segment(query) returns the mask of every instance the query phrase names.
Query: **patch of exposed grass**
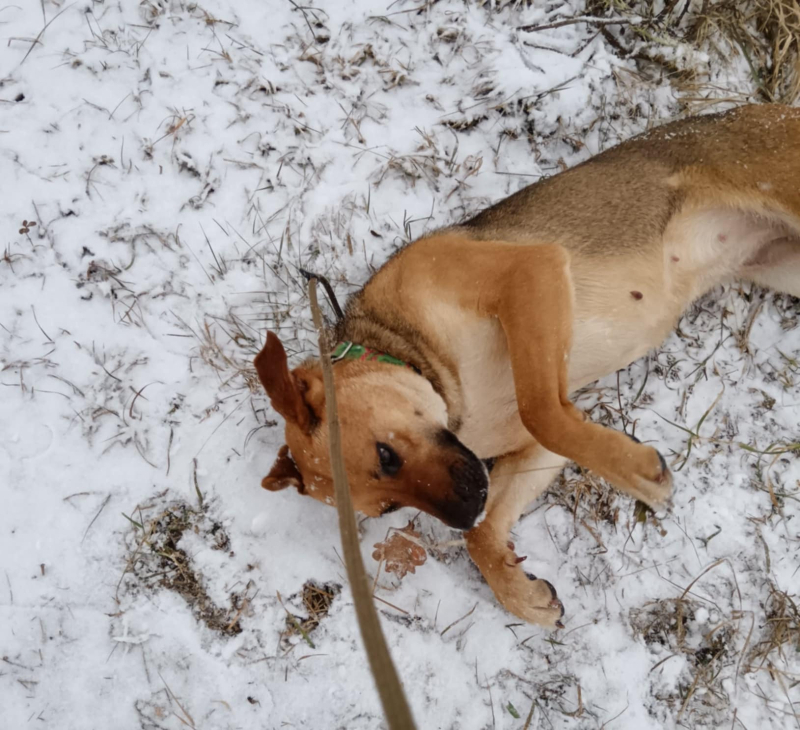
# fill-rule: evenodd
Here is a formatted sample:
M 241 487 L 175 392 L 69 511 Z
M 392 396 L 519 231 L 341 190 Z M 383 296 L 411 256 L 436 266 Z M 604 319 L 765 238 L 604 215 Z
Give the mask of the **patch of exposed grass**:
M 790 656 L 800 652 L 800 608 L 796 598 L 770 584 L 770 592 L 765 606 L 766 620 L 763 637 L 753 647 L 749 654 L 745 671 L 750 672 L 766 670 L 773 676 L 781 671 L 778 664 L 785 666 Z
M 800 91 L 800 6 L 794 0 L 721 0 L 704 3 L 702 9 L 692 17 L 685 39 L 701 45 L 707 43 L 721 55 L 741 53 L 747 61 L 762 100 L 771 102 L 794 103 Z M 728 48 L 723 48 L 719 41 L 727 42 Z
M 223 380 L 222 384 L 227 385 L 237 378 L 241 378 L 246 388 L 252 393 L 259 393 L 261 387 L 252 362 L 260 348 L 255 330 L 244 323 L 242 319 L 230 312 L 225 320 L 216 320 L 213 325 L 207 321 L 199 333 L 200 349 L 200 357 L 208 366 L 217 371 Z M 219 331 L 223 332 L 229 343 L 233 346 L 233 350 L 219 341 Z
M 687 106 L 694 110 L 721 102 L 738 103 L 756 100 L 792 104 L 800 94 L 800 5 L 794 0 L 705 0 L 701 3 L 667 1 L 657 4 L 649 0 L 594 0 L 587 3 L 587 14 L 597 18 L 595 26 L 606 42 L 621 58 L 634 58 L 642 71 L 667 75 Z M 743 59 L 749 69 L 753 91 L 741 88 L 721 88 L 712 78 L 712 70 L 720 64 L 727 65 L 736 59 Z M 628 23 L 605 24 L 601 21 L 612 17 L 630 19 Z M 691 58 L 691 51 L 710 55 L 710 63 L 698 62 L 702 55 Z
M 315 648 L 309 634 L 313 632 L 327 615 L 335 597 L 341 592 L 341 586 L 335 583 L 319 584 L 314 581 L 309 580 L 303 586 L 299 593 L 289 597 L 290 601 L 302 604 L 306 616 L 297 615 L 293 613 L 284 605 L 286 612 L 285 626 L 280 635 L 281 646 L 285 650 L 289 649 L 297 642 L 295 637 L 300 636 L 311 648 Z
M 230 607 L 220 607 L 210 597 L 204 581 L 180 543 L 185 533 L 192 532 L 202 537 L 213 550 L 229 551 L 230 540 L 222 525 L 208 516 L 207 506 L 197 509 L 183 502 L 173 502 L 161 509 L 156 516 L 148 520 L 142 516 L 151 506 L 136 511 L 133 516 L 125 516 L 133 526 L 135 541 L 125 571 L 124 591 L 131 591 L 139 587 L 149 590 L 161 588 L 174 592 L 186 601 L 196 619 L 212 630 L 226 636 L 238 635 L 241 631 L 240 618 L 248 602 L 246 591 L 230 593 Z
M 735 667 L 739 650 L 737 646 L 738 620 L 717 622 L 702 634 L 693 626 L 702 604 L 685 596 L 678 598 L 663 599 L 647 603 L 642 607 L 631 611 L 630 620 L 634 633 L 649 645 L 657 644 L 670 653 L 651 668 L 651 672 L 675 657 L 684 657 L 688 671 L 681 676 L 675 691 L 661 695 L 659 699 L 676 712 L 679 719 L 685 715 L 696 718 L 711 716 L 729 706 L 728 692 L 723 688 L 723 681 L 728 675 L 723 669 Z

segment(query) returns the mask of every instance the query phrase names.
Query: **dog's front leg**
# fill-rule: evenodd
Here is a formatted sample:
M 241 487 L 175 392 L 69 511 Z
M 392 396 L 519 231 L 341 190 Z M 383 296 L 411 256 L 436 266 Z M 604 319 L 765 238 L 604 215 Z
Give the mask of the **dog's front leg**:
M 499 459 L 493 468 L 485 518 L 466 534 L 468 548 L 471 556 L 498 599 L 505 609 L 526 621 L 548 627 L 557 627 L 563 614 L 563 608 L 552 585 L 525 572 L 509 540 L 511 529 L 526 506 L 539 496 L 558 473 L 567 459 L 548 451 L 538 444 L 534 443 L 529 447 Z
M 506 335 L 513 372 L 518 408 L 522 422 L 536 440 L 549 450 L 562 455 L 593 471 L 627 493 L 654 508 L 662 506 L 670 499 L 672 485 L 671 474 L 657 449 L 639 443 L 622 433 L 590 422 L 568 399 L 569 356 L 572 342 L 572 305 L 573 293 L 569 267 L 569 254 L 559 246 L 541 244 L 519 254 L 506 271 L 506 281 L 495 289 L 496 295 L 488 304 L 488 311 L 498 317 Z

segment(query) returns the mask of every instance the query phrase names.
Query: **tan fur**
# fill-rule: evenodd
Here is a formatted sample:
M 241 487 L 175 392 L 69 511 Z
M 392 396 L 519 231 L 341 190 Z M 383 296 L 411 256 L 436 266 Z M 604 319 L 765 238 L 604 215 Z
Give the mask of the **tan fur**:
M 500 601 L 513 613 L 531 622 L 553 626 L 563 610 L 546 581 L 529 579 L 516 564 L 507 536 L 523 508 L 541 492 L 564 459 L 572 459 L 652 507 L 668 502 L 672 479 L 656 449 L 588 421 L 568 400 L 573 390 L 629 364 L 662 341 L 691 301 L 722 282 L 741 277 L 800 296 L 800 110 L 772 105 L 743 107 L 725 114 L 686 119 L 630 140 L 566 172 L 526 188 L 466 222 L 427 236 L 402 250 L 381 269 L 349 304 L 336 335 L 389 353 L 414 365 L 423 377 L 391 364 L 337 363 L 337 395 L 344 428 L 348 472 L 356 508 L 378 515 L 385 504 L 417 506 L 454 523 L 470 520 L 482 482 L 470 454 L 496 459 L 483 521 L 466 534 L 470 553 Z M 286 362 L 273 352 L 262 359 L 262 380 L 276 408 L 287 420 L 287 442 L 311 496 L 330 498 L 326 429 L 319 405 L 308 405 L 319 425 L 309 430 L 283 369 Z M 374 448 L 390 436 L 405 460 L 396 477 L 381 474 Z M 320 371 L 312 366 L 294 372 L 307 403 Z M 449 441 L 441 435 L 445 425 L 459 441 Z

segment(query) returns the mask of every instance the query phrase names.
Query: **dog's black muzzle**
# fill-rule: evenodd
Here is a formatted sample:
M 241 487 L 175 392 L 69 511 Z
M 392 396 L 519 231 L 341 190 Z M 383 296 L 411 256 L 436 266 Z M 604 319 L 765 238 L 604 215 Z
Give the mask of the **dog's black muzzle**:
M 488 472 L 483 462 L 460 442 L 450 431 L 442 430 L 437 435 L 437 440 L 440 445 L 454 452 L 452 462 L 448 469 L 452 484 L 451 495 L 438 505 L 442 521 L 449 526 L 461 530 L 468 530 L 472 528 L 485 507 L 488 491 Z

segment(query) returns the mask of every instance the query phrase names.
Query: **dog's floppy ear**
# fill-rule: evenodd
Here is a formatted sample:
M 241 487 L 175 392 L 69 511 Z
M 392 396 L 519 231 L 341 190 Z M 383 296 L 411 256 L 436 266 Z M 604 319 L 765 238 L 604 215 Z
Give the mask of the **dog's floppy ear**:
M 305 487 L 302 476 L 297 468 L 289 453 L 288 445 L 283 445 L 280 449 L 276 460 L 267 476 L 263 478 L 261 484 L 263 488 L 272 491 L 279 491 L 288 487 L 295 486 L 302 495 L 305 491 Z
M 312 414 L 302 394 L 306 386 L 289 371 L 286 353 L 278 337 L 273 332 L 268 332 L 265 345 L 255 359 L 254 363 L 260 380 L 271 401 L 273 407 L 285 420 L 297 424 L 306 434 L 311 430 Z

